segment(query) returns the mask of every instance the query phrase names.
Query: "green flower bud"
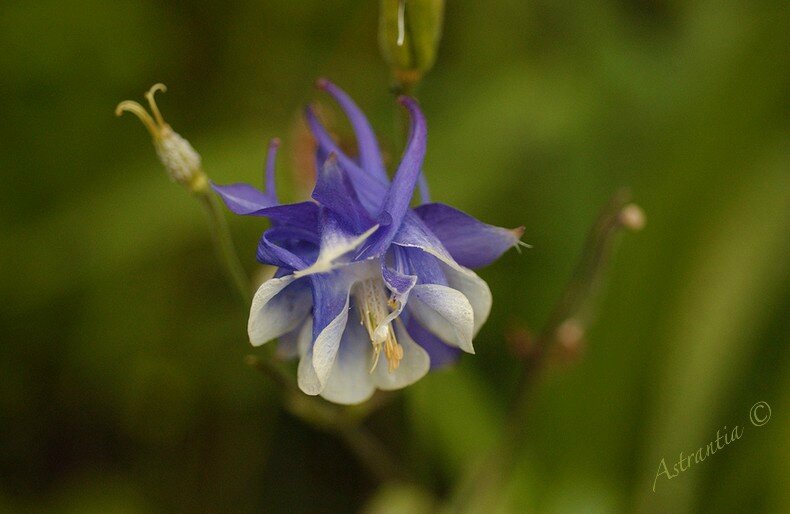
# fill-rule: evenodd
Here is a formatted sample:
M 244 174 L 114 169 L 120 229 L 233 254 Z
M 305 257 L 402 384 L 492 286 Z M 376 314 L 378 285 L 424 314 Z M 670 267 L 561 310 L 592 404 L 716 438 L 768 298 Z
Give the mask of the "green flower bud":
M 391 69 L 394 80 L 400 88 L 409 89 L 418 83 L 424 73 L 428 71 L 434 64 L 442 29 L 445 0 L 380 0 L 379 35 L 379 42 L 382 54 Z

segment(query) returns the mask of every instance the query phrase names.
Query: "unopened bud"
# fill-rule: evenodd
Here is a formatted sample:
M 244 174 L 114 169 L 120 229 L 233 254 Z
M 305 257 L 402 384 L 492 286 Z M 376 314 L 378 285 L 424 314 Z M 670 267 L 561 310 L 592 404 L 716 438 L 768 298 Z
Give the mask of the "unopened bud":
M 633 231 L 639 231 L 644 228 L 646 221 L 645 214 L 641 207 L 635 204 L 629 204 L 624 206 L 620 212 L 618 218 L 621 225 L 626 228 Z
M 554 348 L 554 357 L 561 362 L 569 363 L 577 361 L 582 355 L 584 351 L 585 341 L 585 328 L 581 321 L 572 318 L 564 321 L 555 331 L 555 337 L 557 344 Z
M 208 181 L 202 169 L 201 158 L 188 141 L 174 131 L 164 120 L 153 97 L 157 91 L 166 91 L 166 87 L 162 84 L 155 84 L 145 95 L 151 110 L 150 115 L 143 106 L 136 102 L 127 100 L 118 105 L 115 112 L 119 116 L 128 111 L 137 116 L 148 130 L 152 137 L 156 152 L 171 179 L 185 186 L 194 193 L 207 191 Z
M 565 349 L 573 349 L 577 348 L 584 338 L 585 330 L 582 324 L 578 321 L 574 319 L 567 319 L 556 329 L 555 336 L 558 343 Z
M 379 43 L 383 57 L 390 67 L 395 80 L 400 88 L 410 88 L 417 84 L 421 78 L 434 64 L 442 31 L 444 11 L 444 0 L 380 0 L 379 35 Z

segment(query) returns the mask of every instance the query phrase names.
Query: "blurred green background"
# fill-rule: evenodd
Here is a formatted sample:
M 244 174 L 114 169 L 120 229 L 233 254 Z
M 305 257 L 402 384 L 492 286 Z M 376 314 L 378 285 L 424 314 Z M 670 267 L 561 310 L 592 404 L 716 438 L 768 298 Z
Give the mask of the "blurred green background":
M 787 328 L 790 225 L 790 58 L 790 12 L 785 1 L 718 1 L 634 0 L 587 2 L 541 1 L 449 2 L 437 64 L 417 92 L 430 124 L 426 171 L 434 197 L 499 226 L 525 225 L 532 251 L 513 252 L 480 273 L 495 293 L 492 316 L 476 341 L 477 353 L 452 370 L 431 374 L 370 420 L 371 429 L 418 470 L 418 480 L 442 494 L 497 437 L 517 371 L 503 335 L 514 326 L 540 327 L 563 287 L 597 211 L 616 188 L 629 185 L 649 218 L 645 231 L 623 238 L 581 360 L 551 370 L 538 388 L 518 466 L 488 512 L 790 512 L 790 384 Z M 227 286 L 212 249 L 200 207 L 179 187 L 168 182 L 141 125 L 130 117 L 115 119 L 113 109 L 121 99 L 138 99 L 154 81 L 170 88 L 159 100 L 166 119 L 201 152 L 207 173 L 218 182 L 260 182 L 267 137 L 284 138 L 277 180 L 286 200 L 303 196 L 305 171 L 297 154 L 300 110 L 305 103 L 320 99 L 342 136 L 351 130 L 311 84 L 325 75 L 347 90 L 366 110 L 389 154 L 396 145 L 395 107 L 376 42 L 377 4 L 370 1 L 189 1 L 13 0 L 0 5 L 0 186 L 4 193 L 0 208 L 0 512 L 354 512 L 377 494 L 377 484 L 336 438 L 311 430 L 281 411 L 270 382 L 243 364 L 247 310 Z M 723 426 L 744 426 L 743 438 L 671 481 L 660 477 L 655 494 L 651 489 L 662 456 L 669 462 L 710 442 Z M 231 227 L 249 272 L 255 271 L 254 249 L 263 221 L 231 218 Z M 774 417 L 760 429 L 749 424 L 748 411 L 757 400 L 770 403 Z

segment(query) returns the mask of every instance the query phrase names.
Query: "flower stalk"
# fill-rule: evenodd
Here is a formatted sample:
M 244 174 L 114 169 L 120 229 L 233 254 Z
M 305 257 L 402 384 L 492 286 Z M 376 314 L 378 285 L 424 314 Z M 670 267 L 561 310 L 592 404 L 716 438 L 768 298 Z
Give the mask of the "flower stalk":
M 522 359 L 523 363 L 500 443 L 470 470 L 460 482 L 451 499 L 451 504 L 460 512 L 474 512 L 477 507 L 483 505 L 504 485 L 504 481 L 516 458 L 518 449 L 528 429 L 527 420 L 533 386 L 545 367 L 551 350 L 558 345 L 569 346 L 578 346 L 594 316 L 595 299 L 603 283 L 618 235 L 625 229 L 633 231 L 641 230 L 645 223 L 644 213 L 639 206 L 630 202 L 630 193 L 624 188 L 614 194 L 601 211 L 588 236 L 579 261 L 560 298 L 543 328 L 535 338 L 521 333 L 514 350 Z
M 251 292 L 247 275 L 242 266 L 230 234 L 227 222 L 215 196 L 207 188 L 194 194 L 202 206 L 207 216 L 209 228 L 218 257 L 234 287 L 246 305 L 251 299 Z
M 180 184 L 196 197 L 206 213 L 212 238 L 218 257 L 234 287 L 246 303 L 251 297 L 248 278 L 242 267 L 230 235 L 226 221 L 218 203 L 209 187 L 209 180 L 202 167 L 201 157 L 188 141 L 174 131 L 164 119 L 155 100 L 156 92 L 166 92 L 167 88 L 164 84 L 156 83 L 144 94 L 150 109 L 150 113 L 138 102 L 127 100 L 118 104 L 114 113 L 119 117 L 125 112 L 131 113 L 139 119 L 151 135 L 156 152 L 171 180 Z
M 312 396 L 306 396 L 300 391 L 295 381 L 281 363 L 273 358 L 261 358 L 249 354 L 244 360 L 249 366 L 269 377 L 281 392 L 285 409 L 292 415 L 306 424 L 326 433 L 332 434 L 341 439 L 349 449 L 377 480 L 383 483 L 400 482 L 407 482 L 408 478 L 403 467 L 371 432 L 362 424 L 368 416 L 389 399 L 391 395 L 381 392 L 363 404 L 355 406 L 338 406 Z

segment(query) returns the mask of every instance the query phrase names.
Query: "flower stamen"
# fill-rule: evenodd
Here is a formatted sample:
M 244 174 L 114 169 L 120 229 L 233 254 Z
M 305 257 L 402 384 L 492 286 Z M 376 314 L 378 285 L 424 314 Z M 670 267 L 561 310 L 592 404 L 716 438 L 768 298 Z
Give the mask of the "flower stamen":
M 374 352 L 370 373 L 374 372 L 378 364 L 382 350 L 388 362 L 388 372 L 393 372 L 398 368 L 403 357 L 403 347 L 398 343 L 391 322 L 395 320 L 387 320 L 391 313 L 387 306 L 391 303 L 387 298 L 382 283 L 370 279 L 366 279 L 359 283 L 355 296 L 357 300 L 357 305 L 361 315 L 361 324 L 367 329 Z

